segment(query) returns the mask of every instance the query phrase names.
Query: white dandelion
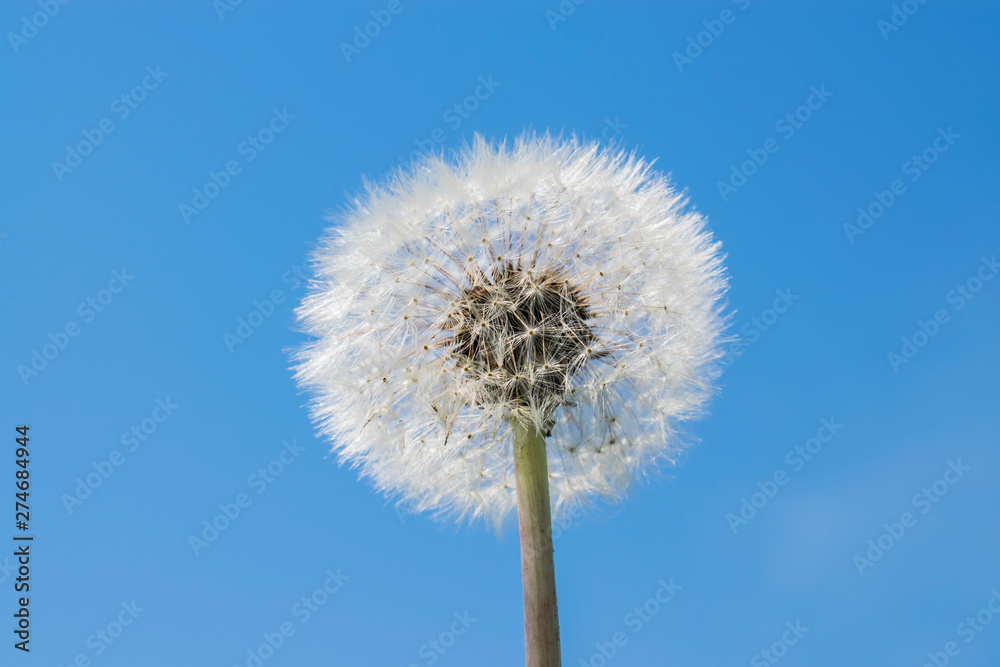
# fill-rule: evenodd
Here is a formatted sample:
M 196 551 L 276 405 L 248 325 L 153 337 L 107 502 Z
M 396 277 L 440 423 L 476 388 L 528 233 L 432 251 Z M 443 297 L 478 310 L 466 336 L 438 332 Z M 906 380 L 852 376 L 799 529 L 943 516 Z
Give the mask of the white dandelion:
M 367 190 L 329 233 L 315 260 L 318 279 L 297 313 L 308 332 L 317 338 L 299 353 L 298 378 L 313 394 L 312 414 L 342 460 L 357 466 L 380 489 L 417 510 L 468 519 L 482 517 L 499 523 L 517 506 L 521 530 L 528 665 L 559 665 L 550 519 L 577 504 L 622 497 L 632 481 L 661 464 L 673 462 L 684 443 L 683 422 L 703 412 L 718 374 L 724 325 L 722 256 L 699 214 L 685 209 L 685 199 L 643 159 L 615 150 L 547 137 L 526 136 L 511 143 L 491 144 L 480 138 L 450 158 L 431 157 Z

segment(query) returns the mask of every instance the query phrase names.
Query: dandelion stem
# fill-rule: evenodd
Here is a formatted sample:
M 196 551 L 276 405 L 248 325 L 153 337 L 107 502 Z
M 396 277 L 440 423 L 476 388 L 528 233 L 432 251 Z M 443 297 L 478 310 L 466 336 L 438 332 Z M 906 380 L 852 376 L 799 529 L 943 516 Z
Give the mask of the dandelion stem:
M 557 603 L 553 554 L 547 462 L 544 437 L 534 425 L 515 421 L 512 425 L 521 551 L 526 663 L 526 667 L 561 667 Z

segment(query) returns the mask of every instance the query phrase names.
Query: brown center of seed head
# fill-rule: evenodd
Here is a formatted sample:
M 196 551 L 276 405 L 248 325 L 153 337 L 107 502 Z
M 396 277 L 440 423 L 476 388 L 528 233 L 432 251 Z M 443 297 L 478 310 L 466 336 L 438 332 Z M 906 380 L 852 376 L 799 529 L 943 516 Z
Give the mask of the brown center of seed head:
M 486 274 L 478 269 L 468 275 L 469 286 L 462 290 L 448 323 L 452 335 L 446 342 L 459 367 L 478 384 L 477 404 L 508 406 L 511 410 L 533 408 L 540 409 L 547 418 L 563 403 L 571 387 L 570 379 L 588 360 L 606 356 L 588 322 L 592 316 L 586 297 L 557 271 L 529 269 L 505 260 Z

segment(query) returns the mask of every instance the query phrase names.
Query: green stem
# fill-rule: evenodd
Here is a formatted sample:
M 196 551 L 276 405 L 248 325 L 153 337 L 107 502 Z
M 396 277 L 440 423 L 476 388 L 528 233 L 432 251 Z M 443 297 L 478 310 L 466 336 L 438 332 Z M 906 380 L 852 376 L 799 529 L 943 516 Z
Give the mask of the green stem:
M 561 661 L 552 537 L 547 463 L 544 437 L 535 426 L 514 421 L 512 425 L 521 551 L 525 636 L 526 667 L 560 667 Z

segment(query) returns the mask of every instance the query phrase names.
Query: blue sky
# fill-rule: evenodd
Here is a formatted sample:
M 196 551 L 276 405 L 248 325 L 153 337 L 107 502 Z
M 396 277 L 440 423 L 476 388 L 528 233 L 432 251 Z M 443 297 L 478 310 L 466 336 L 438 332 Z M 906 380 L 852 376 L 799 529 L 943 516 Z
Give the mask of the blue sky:
M 31 426 L 31 653 L 16 652 L 8 625 L 16 604 L 11 557 L 0 557 L 0 605 L 6 618 L 2 664 L 57 665 L 270 665 L 513 665 L 523 660 L 517 533 L 443 525 L 398 511 L 333 460 L 313 430 L 290 372 L 288 351 L 303 342 L 291 312 L 303 295 L 310 249 L 350 194 L 421 148 L 449 149 L 479 133 L 494 138 L 547 130 L 618 142 L 658 161 L 706 217 L 727 251 L 736 332 L 742 336 L 709 417 L 692 426 L 700 441 L 662 478 L 638 485 L 628 502 L 559 526 L 556 556 L 564 665 L 925 665 L 996 666 L 1000 657 L 998 501 L 1000 267 L 997 39 L 1000 9 L 988 2 L 790 2 L 608 3 L 298 2 L 45 3 L 3 3 L 0 273 L 6 325 L 0 328 L 0 427 L 8 429 L 3 496 L 14 495 L 15 425 Z

